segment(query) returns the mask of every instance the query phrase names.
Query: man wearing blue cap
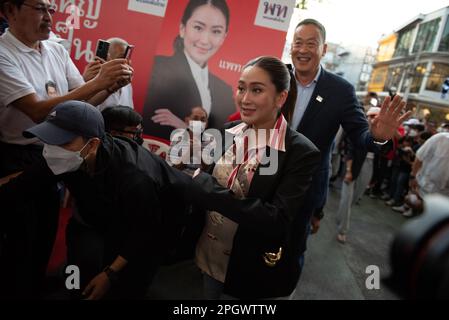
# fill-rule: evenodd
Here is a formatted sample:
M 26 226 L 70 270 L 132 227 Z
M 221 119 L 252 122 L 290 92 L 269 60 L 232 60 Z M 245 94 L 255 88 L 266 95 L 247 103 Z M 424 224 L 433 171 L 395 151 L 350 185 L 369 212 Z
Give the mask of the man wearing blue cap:
M 73 63 L 68 53 L 62 45 L 49 41 L 52 25 L 52 15 L 56 13 L 56 7 L 48 0 L 0 0 L 0 13 L 8 21 L 8 28 L 0 38 L 0 178 L 15 174 L 42 160 L 42 144 L 36 139 L 27 139 L 21 135 L 23 131 L 44 120 L 50 111 L 59 103 L 69 100 L 86 100 L 93 104 L 99 104 L 113 92 L 131 81 L 133 71 L 125 59 L 117 59 L 103 64 L 99 73 L 95 78 L 85 83 L 81 75 Z M 38 189 L 39 195 L 34 195 L 36 201 L 28 207 L 19 204 L 7 214 L 19 216 L 34 210 L 36 216 L 47 218 L 47 222 L 41 224 L 36 231 L 49 238 L 45 243 L 51 243 L 50 239 L 55 238 L 58 224 L 59 203 L 55 185 L 49 184 Z M 35 250 L 30 251 L 23 247 L 22 262 L 12 268 L 23 281 L 23 287 L 17 290 L 23 295 L 29 282 L 36 282 L 34 278 L 45 275 L 46 263 L 51 253 L 52 247 L 36 245 Z M 8 246 L 7 242 L 27 242 L 27 240 L 6 238 L 0 229 L 0 277 L 6 273 L 1 269 L 5 260 L 3 246 Z M 22 276 L 30 265 L 38 262 L 40 271 L 29 281 Z M 35 218 L 30 218 L 24 228 L 32 228 Z
M 162 221 L 171 218 L 161 214 L 161 198 L 164 190 L 169 188 L 172 192 L 179 182 L 189 183 L 189 177 L 168 167 L 163 160 L 138 145 L 129 138 L 117 139 L 105 134 L 102 115 L 96 108 L 85 102 L 69 101 L 57 105 L 45 121 L 25 131 L 24 136 L 37 138 L 44 143 L 43 155 L 48 166 L 47 171 L 43 173 L 43 169 L 27 172 L 10 182 L 6 191 L 0 188 L 0 200 L 17 195 L 14 185 L 22 184 L 26 181 L 42 181 L 53 176 L 56 180 L 63 181 L 75 199 L 76 205 L 74 216 L 69 223 L 67 236 L 69 264 L 76 264 L 80 269 L 83 293 L 87 299 L 99 299 L 105 296 L 112 298 L 143 298 L 165 250 L 164 241 L 168 236 L 162 232 Z

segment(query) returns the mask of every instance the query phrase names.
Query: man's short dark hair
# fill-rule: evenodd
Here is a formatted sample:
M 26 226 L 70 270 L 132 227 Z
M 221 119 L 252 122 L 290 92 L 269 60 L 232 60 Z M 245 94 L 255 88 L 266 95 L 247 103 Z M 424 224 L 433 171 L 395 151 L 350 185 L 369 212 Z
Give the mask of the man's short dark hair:
M 326 41 L 326 31 L 324 26 L 318 21 L 314 19 L 305 19 L 301 21 L 300 21 L 296 27 L 295 30 L 299 27 L 303 25 L 313 25 L 318 28 L 319 31 L 322 38 L 324 44 Z
M 20 9 L 20 8 L 25 1 L 26 0 L 0 0 L 0 11 L 5 17 L 6 19 L 6 12 L 5 7 L 6 3 L 9 3 L 15 6 Z
M 118 106 L 109 107 L 103 110 L 102 113 L 104 119 L 106 132 L 110 132 L 114 130 L 120 131 L 125 129 L 125 127 L 130 126 L 137 126 L 142 123 L 142 116 L 131 108 L 130 107 L 118 105 Z

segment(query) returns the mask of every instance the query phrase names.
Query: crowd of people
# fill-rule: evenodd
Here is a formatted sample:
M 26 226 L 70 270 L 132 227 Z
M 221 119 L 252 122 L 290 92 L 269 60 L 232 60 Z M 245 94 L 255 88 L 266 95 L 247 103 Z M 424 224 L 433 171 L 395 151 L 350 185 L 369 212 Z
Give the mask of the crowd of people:
M 337 240 L 345 244 L 350 220 L 351 206 L 359 203 L 363 195 L 383 201 L 386 206 L 408 218 L 423 213 L 423 197 L 428 194 L 437 193 L 449 196 L 447 170 L 445 162 L 449 156 L 449 151 L 443 142 L 449 131 L 449 123 L 443 122 L 438 126 L 432 120 L 422 121 L 411 117 L 399 126 L 395 135 L 388 143 L 380 147 L 379 152 L 374 154 L 354 149 L 350 141 L 346 140 L 344 132 L 334 147 L 332 182 L 343 181 L 339 209 L 337 216 L 339 221 Z M 378 98 L 374 92 L 370 92 L 362 103 L 367 110 L 367 116 L 370 121 L 374 115 L 379 113 Z M 425 149 L 434 148 L 437 142 L 439 147 L 438 152 L 428 156 L 427 165 L 431 162 L 432 169 L 426 166 L 426 170 L 421 170 Z M 430 190 L 427 184 L 432 180 Z
M 193 258 L 203 275 L 204 297 L 208 299 L 292 299 L 301 274 L 308 235 L 318 231 L 326 202 L 334 140 L 341 125 L 347 150 L 345 184 L 341 208 L 340 241 L 344 242 L 349 223 L 349 207 L 359 196 L 357 183 L 364 187 L 371 168 L 382 162 L 388 144 L 393 143 L 398 154 L 389 189 L 395 207 L 403 205 L 407 180 L 417 177 L 417 195 L 442 191 L 433 185 L 433 176 L 442 174 L 437 164 L 447 149 L 434 150 L 449 133 L 440 133 L 430 138 L 422 133 L 411 139 L 412 125 L 406 137 L 399 137 L 398 129 L 410 115 L 401 96 L 387 97 L 378 105 L 364 109 L 357 100 L 353 86 L 344 79 L 326 70 L 319 64 L 327 49 L 325 27 L 314 19 L 303 20 L 296 27 L 291 50 L 292 66 L 270 56 L 255 57 L 242 68 L 235 95 L 240 120 L 226 124 L 215 103 L 228 110 L 234 106 L 231 99 L 214 97 L 214 75 L 192 103 L 188 113 L 179 114 L 174 126 L 168 109 L 142 116 L 133 110 L 131 87 L 133 69 L 123 53 L 127 41 L 112 37 L 108 58 L 91 61 L 82 76 L 62 46 L 49 40 L 54 9 L 48 0 L 0 0 L 0 8 L 9 25 L 0 42 L 0 198 L 2 213 L 0 217 L 0 298 L 41 298 L 46 279 L 46 269 L 55 240 L 61 199 L 70 199 L 71 217 L 66 229 L 67 263 L 78 267 L 81 275 L 79 289 L 70 292 L 73 299 L 143 299 L 160 265 Z M 207 166 L 177 167 L 142 147 L 142 131 L 153 122 L 170 131 L 176 128 L 184 129 L 190 146 L 196 122 L 201 127 L 221 128 L 223 147 L 210 156 L 214 161 Z M 229 13 L 225 0 L 189 0 L 176 42 L 180 46 L 174 57 L 160 59 L 163 68 L 170 68 L 182 61 L 200 74 L 207 70 L 207 59 L 191 48 L 192 17 L 218 16 L 222 24 L 216 25 L 211 45 L 217 51 L 228 31 Z M 163 95 L 157 99 L 179 97 L 156 87 L 150 90 Z M 267 175 L 264 169 L 272 166 L 276 169 Z M 194 75 L 187 83 L 199 84 Z M 181 157 L 187 164 L 192 157 Z

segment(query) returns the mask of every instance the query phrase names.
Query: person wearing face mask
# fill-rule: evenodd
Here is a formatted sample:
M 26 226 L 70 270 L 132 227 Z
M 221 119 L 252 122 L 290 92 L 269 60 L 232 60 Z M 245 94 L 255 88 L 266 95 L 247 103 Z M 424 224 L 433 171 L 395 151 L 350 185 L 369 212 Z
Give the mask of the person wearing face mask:
M 416 138 L 418 135 L 418 130 L 416 128 L 412 127 L 411 127 L 407 134 L 407 136 L 411 137 L 412 138 Z
M 191 114 L 182 121 L 171 113 L 169 110 L 159 110 L 156 121 L 160 121 L 162 123 L 170 123 L 177 129 L 186 129 L 188 133 L 188 137 L 183 137 L 184 130 L 178 130 L 173 133 L 173 137 L 172 146 L 168 153 L 167 162 L 172 165 L 190 175 L 198 168 L 201 167 L 205 168 L 202 155 L 188 154 L 179 154 L 183 148 L 190 148 L 198 138 L 201 152 L 213 141 L 213 136 L 204 131 L 208 126 L 208 117 L 206 112 L 203 108 L 198 106 L 193 108 Z
M 182 213 L 183 207 L 178 208 L 176 204 L 167 202 L 165 197 L 176 195 L 174 189 L 183 178 L 190 182 L 187 176 L 172 169 L 161 159 L 128 139 L 116 139 L 105 133 L 103 117 L 97 109 L 88 103 L 76 101 L 69 101 L 58 105 L 44 122 L 23 132 L 26 137 L 36 137 L 44 143 L 43 156 L 46 162 L 46 166 L 27 171 L 0 188 L 0 199 L 2 203 L 13 195 L 16 200 L 22 196 L 21 188 L 31 185 L 37 188 L 40 182 L 50 180 L 63 182 L 75 200 L 75 210 L 67 228 L 68 263 L 79 266 L 81 289 L 85 298 L 89 299 L 114 298 L 143 298 L 154 274 L 163 257 L 166 241 L 170 241 L 170 234 L 162 230 L 163 222 L 170 219 L 169 206 Z M 160 204 L 164 201 L 164 207 Z
M 235 111 L 234 103 L 232 98 L 233 94 L 230 86 L 210 72 L 208 68 L 208 60 L 220 49 L 226 38 L 229 26 L 230 13 L 226 0 L 190 0 L 185 9 L 180 24 L 179 33 L 174 42 L 174 54 L 170 56 L 156 56 L 144 109 L 144 132 L 149 135 L 168 140 L 175 124 L 158 121 L 168 111 L 178 118 L 183 119 L 192 113 L 193 109 L 198 106 L 204 109 L 209 117 L 209 128 L 222 128 L 228 116 Z
M 86 100 L 93 104 L 99 104 L 109 96 L 111 92 L 129 83 L 133 72 L 124 59 L 117 59 L 104 64 L 96 76 L 89 81 L 85 82 L 63 46 L 51 40 L 52 15 L 56 13 L 56 7 L 48 0 L 0 0 L 0 13 L 7 21 L 8 27 L 0 38 L 0 177 L 8 176 L 24 170 L 42 160 L 42 144 L 36 139 L 27 139 L 22 136 L 23 131 L 44 120 L 49 113 L 57 104 L 70 99 Z M 53 247 L 48 246 L 56 236 L 59 213 L 59 202 L 56 185 L 49 185 L 36 191 L 34 206 L 26 208 L 20 203 L 7 214 L 20 216 L 33 210 L 39 219 L 48 218 L 47 223 L 41 223 L 36 232 L 42 234 L 42 239 L 47 236 L 48 240 L 36 245 L 33 251 L 25 249 L 31 242 L 26 239 L 9 237 L 7 240 L 4 234 L 0 234 L 0 276 L 8 274 L 6 281 L 20 282 L 22 286 L 16 294 L 34 296 L 40 289 L 40 284 L 45 276 L 46 268 Z M 2 246 L 17 246 L 22 246 L 22 260 L 11 259 L 22 265 L 5 266 L 9 251 Z M 34 228 L 35 219 L 31 217 L 23 228 Z M 31 276 L 23 271 L 31 265 L 33 270 L 40 270 Z M 11 268 L 13 273 L 4 271 L 3 267 Z M 51 82 L 54 86 L 51 91 L 47 85 Z M 29 275 L 30 279 L 25 279 Z
M 208 120 L 208 116 L 207 112 L 203 107 L 199 106 L 192 107 L 191 113 L 184 118 L 184 121 L 179 118 L 173 114 L 170 110 L 166 109 L 159 109 L 155 111 L 155 116 L 152 117 L 153 122 L 166 126 L 170 126 L 176 129 L 184 129 L 191 128 L 191 121 L 197 121 L 201 122 L 201 128 L 203 132 L 208 126 L 209 121 Z

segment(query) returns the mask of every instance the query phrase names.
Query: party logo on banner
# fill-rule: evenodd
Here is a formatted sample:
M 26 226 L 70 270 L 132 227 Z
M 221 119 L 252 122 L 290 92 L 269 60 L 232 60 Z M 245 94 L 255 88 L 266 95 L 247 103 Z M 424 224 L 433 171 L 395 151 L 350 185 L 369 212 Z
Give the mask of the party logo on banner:
M 169 0 L 129 0 L 128 6 L 128 10 L 134 11 L 157 16 L 164 17 L 168 1 Z
M 288 31 L 290 21 L 293 11 L 295 3 L 295 0 L 260 0 L 257 12 L 255 21 L 255 25 L 273 29 L 283 31 Z

